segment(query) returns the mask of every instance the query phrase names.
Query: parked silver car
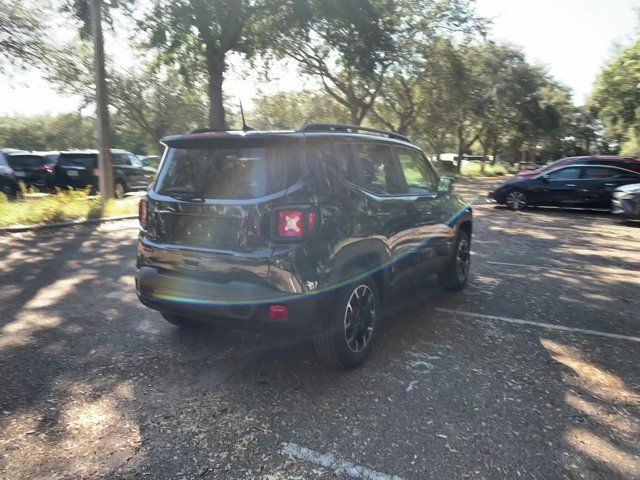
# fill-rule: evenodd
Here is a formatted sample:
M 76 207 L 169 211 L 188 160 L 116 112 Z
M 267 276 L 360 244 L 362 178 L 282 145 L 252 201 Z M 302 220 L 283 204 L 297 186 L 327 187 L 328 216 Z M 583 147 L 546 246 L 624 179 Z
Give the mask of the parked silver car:
M 622 186 L 616 189 L 613 194 L 612 201 L 612 213 L 620 217 L 629 219 L 640 220 L 640 183 L 636 183 Z

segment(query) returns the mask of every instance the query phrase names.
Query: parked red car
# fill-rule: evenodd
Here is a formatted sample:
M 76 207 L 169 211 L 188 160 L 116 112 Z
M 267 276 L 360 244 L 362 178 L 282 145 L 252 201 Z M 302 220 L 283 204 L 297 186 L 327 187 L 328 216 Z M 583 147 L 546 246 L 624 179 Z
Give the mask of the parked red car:
M 606 166 L 612 166 L 634 171 L 640 173 L 640 158 L 634 157 L 608 156 L 580 156 L 578 157 L 569 157 L 561 159 L 534 170 L 519 172 L 516 176 L 524 178 L 531 178 L 542 173 L 548 172 L 555 169 L 573 164 L 588 165 L 594 164 Z

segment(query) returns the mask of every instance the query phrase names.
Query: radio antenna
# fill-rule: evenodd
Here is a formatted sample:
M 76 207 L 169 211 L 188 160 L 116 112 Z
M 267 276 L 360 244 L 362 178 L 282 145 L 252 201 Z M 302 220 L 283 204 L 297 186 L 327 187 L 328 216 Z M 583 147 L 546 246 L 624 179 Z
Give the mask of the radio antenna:
M 241 114 L 242 122 L 242 130 L 246 132 L 247 131 L 249 131 L 254 130 L 246 124 L 243 108 L 241 100 L 239 100 Z

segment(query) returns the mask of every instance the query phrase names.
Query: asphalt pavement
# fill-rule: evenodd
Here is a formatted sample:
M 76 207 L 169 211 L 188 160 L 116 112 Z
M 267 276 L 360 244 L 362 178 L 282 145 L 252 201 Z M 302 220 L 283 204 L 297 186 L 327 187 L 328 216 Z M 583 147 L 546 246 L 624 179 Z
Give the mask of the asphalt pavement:
M 434 277 L 396 301 L 368 363 L 354 371 L 338 372 L 317 363 L 310 346 L 259 334 L 216 327 L 183 332 L 137 302 L 134 289 L 136 222 L 127 221 L 0 237 L 0 479 L 92 478 L 215 479 L 307 479 L 582 478 L 589 479 L 640 478 L 640 227 L 622 223 L 605 213 L 539 209 L 516 213 L 487 204 L 483 197 L 489 181 L 461 184 L 458 189 L 475 205 L 472 276 L 467 290 L 454 294 L 442 292 Z

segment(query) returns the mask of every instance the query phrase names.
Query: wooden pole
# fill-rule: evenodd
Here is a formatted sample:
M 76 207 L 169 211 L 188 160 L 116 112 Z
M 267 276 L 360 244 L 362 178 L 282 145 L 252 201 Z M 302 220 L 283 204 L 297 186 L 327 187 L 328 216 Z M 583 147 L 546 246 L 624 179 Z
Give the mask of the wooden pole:
M 101 21 L 101 14 L 102 0 L 92 0 L 92 29 L 94 45 L 94 62 L 96 93 L 97 122 L 99 145 L 99 187 L 101 198 L 101 205 L 103 212 L 107 201 L 113 196 L 113 177 L 111 155 L 111 133 L 108 106 L 109 105 L 107 88 L 104 49 L 104 44 Z

